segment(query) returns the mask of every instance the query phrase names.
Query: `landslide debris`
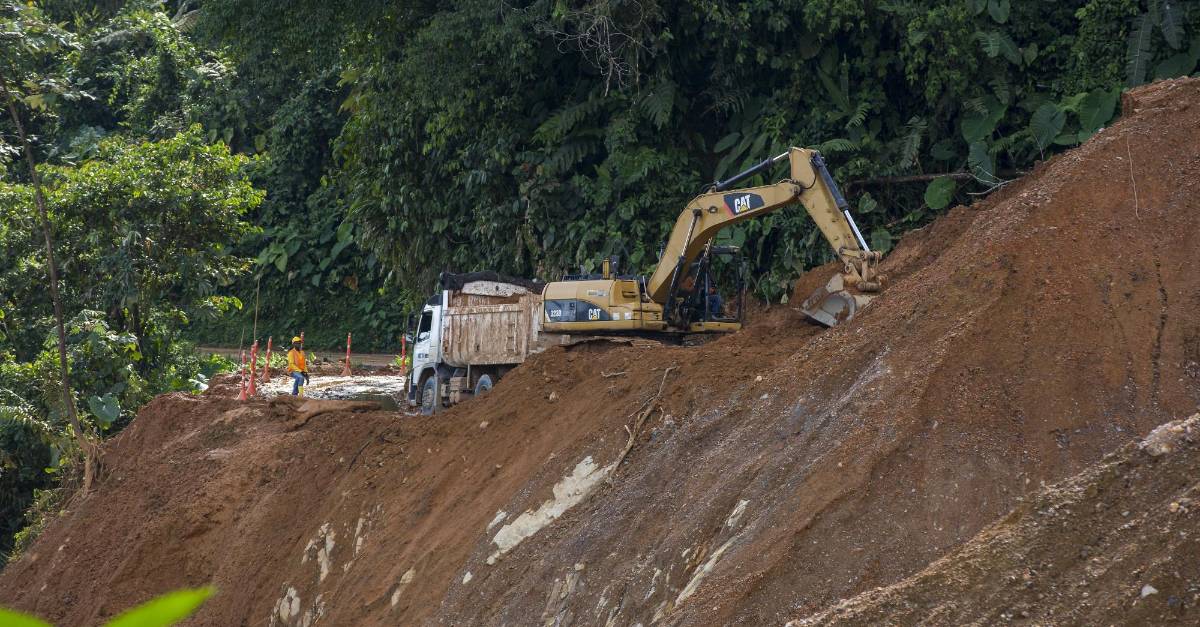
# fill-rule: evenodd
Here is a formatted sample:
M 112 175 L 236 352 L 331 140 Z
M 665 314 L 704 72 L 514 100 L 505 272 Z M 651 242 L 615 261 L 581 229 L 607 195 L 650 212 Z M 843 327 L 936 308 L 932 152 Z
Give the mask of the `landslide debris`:
M 1189 418 L 1161 425 L 1141 442 L 1132 442 L 1080 474 L 1043 489 L 966 544 L 904 581 L 867 592 L 815 615 L 788 623 L 792 627 L 812 625 L 1023 624 L 1195 624 L 1200 618 L 1200 472 L 1200 413 Z
M 905 238 L 883 263 L 891 284 L 853 323 L 829 330 L 814 329 L 791 307 L 772 307 L 743 332 L 697 348 L 586 345 L 548 351 L 508 375 L 490 394 L 433 417 L 310 406 L 292 398 L 237 403 L 220 384 L 203 397 L 160 397 L 104 449 L 105 475 L 94 494 L 74 500 L 27 554 L 0 574 L 0 602 L 66 624 L 91 624 L 175 586 L 215 583 L 219 590 L 192 622 L 205 625 L 492 624 L 780 624 L 920 572 L 1049 484 L 1080 472 L 1129 441 L 1200 406 L 1200 276 L 1195 270 L 1195 246 L 1200 240 L 1200 80 L 1177 80 L 1144 87 L 1126 95 L 1123 120 L 982 202 L 961 208 Z M 624 457 L 630 431 L 662 383 L 662 392 Z M 829 267 L 802 277 L 796 293 L 805 294 L 830 276 Z

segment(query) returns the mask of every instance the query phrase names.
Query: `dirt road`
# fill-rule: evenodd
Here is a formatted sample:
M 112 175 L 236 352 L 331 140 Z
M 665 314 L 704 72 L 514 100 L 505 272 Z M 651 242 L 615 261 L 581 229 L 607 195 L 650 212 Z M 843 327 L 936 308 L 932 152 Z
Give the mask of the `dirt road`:
M 394 365 L 397 359 L 397 354 L 351 353 L 351 367 L 382 368 Z M 217 354 L 227 357 L 236 361 L 240 360 L 242 349 L 226 347 L 201 346 L 196 349 L 199 354 Z M 322 352 L 315 352 L 319 359 L 340 363 L 344 358 L 344 352 Z M 275 346 L 272 350 L 281 350 L 285 353 L 289 347 L 285 346 L 281 349 Z M 246 347 L 246 352 L 248 353 L 250 347 Z

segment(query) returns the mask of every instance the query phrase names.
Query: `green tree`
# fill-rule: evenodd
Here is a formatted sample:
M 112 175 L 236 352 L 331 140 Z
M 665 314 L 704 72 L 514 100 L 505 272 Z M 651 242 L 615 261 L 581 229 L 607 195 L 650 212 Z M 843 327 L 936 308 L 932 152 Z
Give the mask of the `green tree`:
M 61 420 L 68 420 L 77 402 L 89 409 L 75 419 L 84 434 L 120 429 L 154 393 L 194 388 L 202 365 L 179 334 L 189 315 L 208 315 L 230 304 L 223 292 L 251 261 L 234 253 L 234 244 L 253 230 L 243 218 L 261 202 L 263 194 L 252 186 L 246 174 L 247 158 L 231 154 L 223 143 L 209 144 L 198 127 L 170 138 L 151 142 L 133 142 L 115 136 L 100 142 L 94 157 L 78 165 L 38 166 L 52 228 L 62 238 L 54 250 L 63 263 L 63 309 L 72 317 L 63 324 L 56 355 L 42 343 L 35 354 L 23 346 L 24 364 L 16 352 L 0 350 L 0 390 L 8 390 L 17 399 L 8 404 L 36 421 L 7 421 L 7 434 L 0 441 L 12 476 L 0 470 L 0 478 L 15 481 L 14 498 L 3 508 L 6 522 L 16 518 L 35 490 L 49 487 L 42 472 L 47 457 L 76 451 L 42 436 L 56 432 Z M 43 300 L 29 284 L 30 270 L 44 267 L 27 223 L 34 186 L 0 182 L 0 214 L 7 226 L 0 263 L 0 294 L 10 305 L 6 319 L 37 321 Z M 72 374 L 74 389 L 69 397 L 52 394 L 43 385 L 61 360 Z M 50 431 L 30 429 L 38 424 L 51 424 Z
M 19 100 L 35 108 L 45 106 L 48 96 L 73 93 L 51 75 L 39 72 L 44 62 L 42 58 L 70 45 L 72 41 L 69 35 L 43 19 L 36 9 L 5 2 L 0 8 L 0 29 L 5 45 L 0 55 L 0 97 L 5 103 L 27 165 L 37 214 L 44 241 L 50 295 L 53 304 L 57 335 L 59 376 L 62 404 L 79 447 L 84 456 L 83 489 L 85 493 L 90 490 L 95 471 L 96 445 L 82 427 L 76 409 L 70 381 L 62 300 L 59 293 L 59 280 L 52 231 L 44 192 L 31 142 L 25 130 L 17 104 Z M 24 77 L 24 90 L 19 92 L 11 77 Z

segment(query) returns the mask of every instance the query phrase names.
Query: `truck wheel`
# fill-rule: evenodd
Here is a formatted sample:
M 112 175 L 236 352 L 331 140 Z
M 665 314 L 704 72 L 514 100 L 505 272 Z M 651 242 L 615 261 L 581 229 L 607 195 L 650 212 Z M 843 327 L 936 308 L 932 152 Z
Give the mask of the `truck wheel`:
M 438 383 L 437 376 L 434 375 L 427 378 L 422 388 L 421 399 L 421 413 L 424 415 L 432 415 L 439 409 L 440 403 L 438 396 Z
M 491 376 L 487 374 L 484 374 L 480 376 L 474 389 L 474 395 L 479 396 L 484 394 L 491 390 L 493 386 L 493 382 Z

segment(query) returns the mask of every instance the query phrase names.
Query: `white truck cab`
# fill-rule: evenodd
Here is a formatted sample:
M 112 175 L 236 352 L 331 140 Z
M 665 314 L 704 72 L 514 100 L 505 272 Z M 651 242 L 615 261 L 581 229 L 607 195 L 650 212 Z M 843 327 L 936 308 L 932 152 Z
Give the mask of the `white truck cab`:
M 424 306 L 416 328 L 412 350 L 412 368 L 407 385 L 410 406 L 433 406 L 433 400 L 438 394 L 438 385 L 442 377 L 437 377 L 437 370 L 441 360 L 441 338 L 443 327 L 442 313 L 445 309 L 446 291 L 441 291 L 429 299 Z M 429 400 L 423 398 L 426 390 L 430 395 Z

